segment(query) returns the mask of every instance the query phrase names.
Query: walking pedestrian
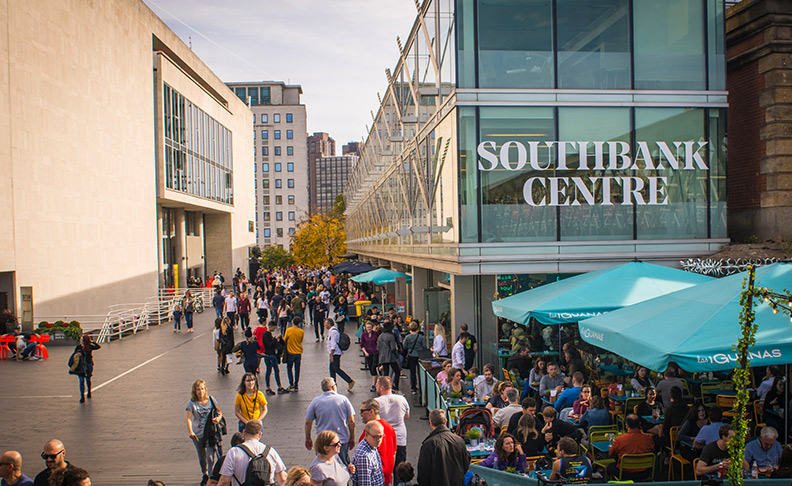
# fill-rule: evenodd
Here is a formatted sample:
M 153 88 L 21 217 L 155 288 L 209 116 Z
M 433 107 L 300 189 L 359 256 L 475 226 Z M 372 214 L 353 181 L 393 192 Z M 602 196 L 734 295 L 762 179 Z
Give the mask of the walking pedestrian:
M 221 356 L 220 363 L 220 369 L 221 375 L 228 374 L 228 356 L 232 353 L 234 346 L 234 337 L 232 323 L 231 319 L 228 317 L 224 317 L 221 321 L 219 332 L 220 352 Z
M 218 317 L 215 321 L 215 327 L 212 333 L 212 337 L 213 341 L 212 344 L 217 356 L 217 372 L 222 373 L 224 368 L 224 364 L 222 352 L 222 343 L 220 338 L 221 332 L 222 318 Z
M 311 450 L 313 446 L 311 430 L 315 420 L 317 434 L 327 429 L 337 433 L 342 444 L 339 453 L 342 460 L 345 464 L 349 463 L 348 451 L 354 448 L 355 441 L 354 437 L 355 431 L 354 410 L 349 399 L 345 396 L 338 394 L 335 380 L 331 378 L 324 378 L 321 382 L 321 388 L 323 393 L 312 400 L 306 412 L 305 419 L 305 448 Z
M 348 390 L 351 391 L 355 385 L 355 381 L 351 379 L 348 374 L 341 369 L 340 361 L 343 353 L 339 346 L 340 332 L 335 322 L 331 319 L 325 319 L 324 326 L 328 331 L 328 336 L 327 347 L 329 355 L 329 359 L 330 363 L 329 368 L 331 378 L 335 379 L 336 374 L 348 383 Z
M 354 484 L 357 486 L 383 486 L 385 484 L 381 458 L 377 449 L 380 445 L 384 437 L 384 430 L 382 424 L 376 421 L 371 421 L 365 425 L 365 440 L 361 441 L 354 453 L 352 460 L 352 464 L 354 467 Z
M 266 322 L 268 315 L 269 311 L 266 296 L 263 292 L 259 292 L 256 302 L 256 310 L 259 322 L 260 323 Z
M 92 351 L 102 348 L 99 344 L 92 342 L 91 337 L 87 334 L 83 334 L 70 359 L 70 369 L 69 373 L 77 375 L 79 380 L 80 398 L 80 403 L 84 403 L 86 396 L 86 384 L 87 386 L 87 398 L 91 399 L 92 391 L 91 379 L 94 366 Z
M 245 425 L 243 432 L 244 442 L 238 446 L 230 449 L 220 470 L 221 476 L 217 486 L 231 486 L 233 478 L 236 485 L 246 484 L 248 468 L 250 461 L 257 456 L 263 455 L 269 464 L 270 478 L 257 478 L 258 480 L 262 479 L 270 484 L 283 484 L 286 479 L 286 468 L 278 452 L 270 446 L 264 444 L 260 441 L 262 433 L 261 422 L 251 421 Z M 259 482 L 251 482 L 251 484 L 263 484 Z
M 376 399 L 380 406 L 380 416 L 393 427 L 396 433 L 397 443 L 395 465 L 400 463 L 406 461 L 407 443 L 407 432 L 405 420 L 409 419 L 410 413 L 410 408 L 406 398 L 402 395 L 394 394 L 390 378 L 386 376 L 380 376 L 377 381 L 377 392 L 379 395 Z
M 330 430 L 326 430 L 319 433 L 314 444 L 314 449 L 317 455 L 310 467 L 311 480 L 315 483 L 324 486 L 346 486 L 350 479 L 350 474 L 355 473 L 355 467 L 351 464 L 345 465 L 339 457 L 339 452 L 343 444 L 339 438 L 338 434 Z
M 260 360 L 259 352 L 260 346 L 253 335 L 252 331 L 249 327 L 244 333 L 245 339 L 236 344 L 233 349 L 233 353 L 241 352 L 243 356 L 243 365 L 245 372 L 257 374 L 259 370 Z
M 223 318 L 223 311 L 225 304 L 225 298 L 223 297 L 221 289 L 218 286 L 215 290 L 215 293 L 212 299 L 212 304 L 216 312 L 216 318 Z M 216 277 L 213 281 L 220 282 Z
M 175 304 L 173 310 L 172 314 L 172 318 L 174 322 L 174 328 L 173 333 L 180 333 L 181 331 L 180 327 L 181 323 L 182 312 L 180 304 Z
M 235 414 L 239 420 L 238 425 L 239 432 L 243 431 L 245 424 L 253 420 L 263 423 L 263 419 L 266 415 L 268 410 L 268 403 L 264 395 L 259 389 L 258 379 L 256 373 L 247 372 L 243 376 L 238 388 L 238 392 L 235 398 Z
M 62 479 L 59 484 L 62 486 L 91 486 L 90 476 L 87 470 L 78 467 L 72 468 L 74 469 L 64 471 Z
M 397 345 L 395 337 L 393 333 L 393 323 L 387 320 L 383 325 L 383 332 L 379 335 L 377 343 L 378 356 L 379 364 L 381 368 L 380 372 L 382 376 L 387 376 L 391 370 L 393 378 L 393 387 L 397 392 L 399 388 L 400 367 L 398 361 Z
M 295 316 L 292 320 L 292 325 L 287 329 L 283 339 L 286 344 L 286 364 L 289 383 L 288 391 L 298 391 L 299 387 L 301 360 L 301 356 L 303 352 L 303 346 L 304 332 L 302 328 L 302 320 L 300 316 Z
M 195 299 L 192 294 L 190 290 L 187 290 L 183 298 L 182 297 L 181 305 L 185 320 L 185 325 L 186 323 L 188 333 L 193 333 L 193 316 L 195 309 Z
M 321 297 L 318 293 L 314 298 L 313 325 L 315 333 L 315 342 L 319 342 L 321 332 L 321 339 L 324 340 L 324 333 L 325 329 L 323 325 L 326 315 L 326 306 L 322 301 Z
M 306 308 L 305 298 L 304 294 L 302 290 L 298 290 L 296 296 L 292 299 L 290 304 L 293 317 L 299 317 L 302 323 L 304 320 L 305 306 Z
M 275 321 L 269 321 L 268 329 L 262 334 L 262 339 L 265 367 L 266 367 L 265 376 L 266 393 L 269 395 L 276 395 L 270 386 L 270 377 L 273 371 L 278 389 L 277 393 L 281 394 L 288 393 L 281 385 L 279 370 L 278 349 L 283 343 L 281 336 L 276 337 L 274 334 L 276 327 Z
M 464 484 L 465 474 L 470 464 L 470 455 L 466 448 L 464 439 L 450 431 L 446 425 L 446 412 L 441 409 L 434 409 L 429 414 L 429 423 L 432 431 L 423 442 L 420 450 L 417 468 L 417 478 L 419 486 L 456 486 Z
M 384 437 L 378 448 L 379 453 L 382 461 L 383 472 L 385 484 L 391 484 L 391 480 L 394 469 L 394 465 L 397 446 L 397 442 L 396 433 L 391 425 L 380 416 L 380 403 L 375 399 L 370 399 L 363 402 L 360 409 L 361 419 L 365 425 L 372 421 L 376 421 L 383 425 L 384 433 Z M 359 443 L 363 441 L 365 437 L 365 432 L 360 437 L 358 441 Z
M 365 330 L 360 337 L 360 347 L 364 354 L 365 366 L 369 371 L 372 378 L 372 385 L 370 391 L 376 391 L 376 379 L 378 375 L 378 371 L 379 363 L 377 351 L 377 340 L 379 336 L 379 333 L 375 332 L 373 322 L 369 321 L 365 325 Z
M 242 331 L 248 328 L 250 324 L 251 303 L 248 297 L 247 292 L 241 292 L 240 297 L 237 303 L 238 317 L 241 324 Z
M 214 424 L 218 424 L 222 417 L 222 412 L 216 404 L 215 398 L 209 395 L 204 380 L 198 379 L 193 384 L 191 390 L 191 396 L 186 408 L 187 412 L 187 424 L 189 435 L 196 449 L 203 477 L 200 485 L 204 486 L 208 480 L 208 471 L 212 470 L 214 463 L 222 454 L 220 443 L 213 432 L 214 427 L 206 427 L 210 421 Z
M 469 370 L 474 364 L 476 354 L 478 348 L 477 341 L 474 335 L 469 332 L 468 323 L 462 323 L 460 326 L 460 334 L 467 333 L 467 341 L 465 342 L 464 357 L 464 369 Z
M 437 358 L 448 358 L 448 353 L 447 346 L 445 338 L 445 329 L 442 324 L 435 324 L 435 336 L 433 341 L 433 345 L 431 349 L 434 357 Z
M 282 298 L 279 303 L 277 311 L 278 321 L 278 326 L 280 330 L 281 335 L 285 334 L 290 308 L 290 307 L 286 298 Z
M 420 331 L 420 325 L 418 321 L 412 321 L 409 327 L 409 335 L 404 338 L 403 346 L 407 353 L 407 362 L 410 372 L 410 384 L 412 394 L 418 394 L 418 382 L 417 370 L 420 360 L 420 353 L 427 350 L 423 335 Z
M 224 303 L 224 310 L 223 308 L 224 315 L 230 319 L 233 328 L 235 328 L 237 324 L 237 308 L 238 301 L 234 292 L 230 291 L 226 297 Z

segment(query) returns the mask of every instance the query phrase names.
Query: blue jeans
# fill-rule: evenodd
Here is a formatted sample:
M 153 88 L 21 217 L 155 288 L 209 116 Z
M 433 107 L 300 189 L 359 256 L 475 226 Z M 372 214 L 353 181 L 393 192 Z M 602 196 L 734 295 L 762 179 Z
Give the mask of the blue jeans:
M 250 318 L 249 314 L 238 314 L 238 317 L 241 323 L 242 329 L 244 330 L 248 328 L 250 324 Z
M 185 312 L 184 314 L 185 322 L 188 330 L 193 328 L 193 312 Z
M 289 321 L 288 317 L 279 317 L 278 319 L 278 323 L 281 335 L 284 335 L 285 333 L 286 328 Z
M 87 383 L 88 393 L 92 392 L 91 391 L 91 379 L 93 367 L 93 364 L 89 363 L 86 366 L 86 376 L 78 375 L 79 381 L 79 385 L 81 396 L 85 396 L 86 381 Z
M 329 370 L 331 378 L 335 379 L 337 374 L 345 381 L 349 384 L 352 380 L 346 372 L 343 371 L 340 366 L 340 361 L 341 355 L 333 355 L 333 358 L 329 365 Z
M 24 359 L 34 354 L 34 353 L 36 349 L 36 343 L 28 343 L 25 347 L 20 353 L 20 358 Z
M 301 321 L 299 327 L 302 328 L 305 322 L 304 321 L 304 317 L 303 313 L 299 313 L 295 312 L 294 314 L 293 312 L 293 317 L 299 317 Z
M 223 317 L 222 314 L 223 308 L 221 307 L 215 307 L 216 314 L 216 318 L 219 318 Z
M 290 386 L 299 386 L 301 359 L 301 354 L 287 354 L 286 361 L 287 369 L 287 373 Z M 294 372 L 293 374 L 292 368 L 294 368 Z
M 270 389 L 270 373 L 274 368 L 275 382 L 280 389 L 281 385 L 279 374 L 279 370 L 278 359 L 276 355 L 264 355 L 264 360 L 266 368 L 265 377 L 265 383 L 267 388 Z

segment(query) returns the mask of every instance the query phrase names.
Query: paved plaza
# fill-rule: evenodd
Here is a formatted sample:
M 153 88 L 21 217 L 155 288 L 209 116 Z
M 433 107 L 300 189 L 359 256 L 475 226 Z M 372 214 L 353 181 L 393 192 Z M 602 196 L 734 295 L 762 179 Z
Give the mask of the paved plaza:
M 95 354 L 94 398 L 80 405 L 77 377 L 68 375 L 67 360 L 73 348 L 50 346 L 50 359 L 34 362 L 0 361 L 1 390 L 0 401 L 4 425 L 0 431 L 0 450 L 19 450 L 23 457 L 23 472 L 32 477 L 45 467 L 40 454 L 47 439 L 58 438 L 65 443 L 67 461 L 90 471 L 94 485 L 145 485 L 149 479 L 160 479 L 167 485 L 197 485 L 200 481 L 200 470 L 195 451 L 187 432 L 185 407 L 189 398 L 191 383 L 198 378 L 206 379 L 208 392 L 216 398 L 228 421 L 229 435 L 224 437 L 224 452 L 229 446 L 230 436 L 237 428 L 233 399 L 243 371 L 241 366 L 231 365 L 231 375 L 221 377 L 216 371 L 216 360 L 210 339 L 215 312 L 208 310 L 195 317 L 195 334 L 173 333 L 170 325 L 157 326 L 102 346 Z M 304 448 L 304 413 L 311 400 L 321 392 L 319 381 L 329 375 L 325 342 L 314 343 L 313 330 L 306 327 L 300 392 L 268 397 L 269 411 L 264 421 L 263 441 L 275 447 L 288 467 L 295 465 L 309 466 L 315 455 Z M 354 343 L 342 360 L 342 366 L 358 383 L 351 393 L 343 381 L 339 382 L 339 392 L 348 396 L 357 411 L 364 400 L 376 395 L 370 392 L 370 376 L 362 369 L 359 349 Z M 408 421 L 408 460 L 416 464 L 421 442 L 430 431 L 424 409 L 415 405 L 416 397 L 408 393 L 413 415 Z M 285 365 L 281 365 L 281 381 L 288 386 Z M 409 389 L 406 369 L 402 388 Z M 360 419 L 356 413 L 358 434 L 362 431 Z M 242 334 L 237 329 L 237 341 Z M 264 390 L 263 374 L 260 381 Z

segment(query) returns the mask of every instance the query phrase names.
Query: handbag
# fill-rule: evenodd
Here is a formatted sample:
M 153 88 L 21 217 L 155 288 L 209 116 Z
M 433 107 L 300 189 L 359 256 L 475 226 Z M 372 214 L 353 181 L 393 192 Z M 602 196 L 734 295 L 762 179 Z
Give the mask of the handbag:
M 227 426 L 226 421 L 224 416 L 222 416 L 219 421 L 215 424 L 215 428 L 219 435 L 227 435 Z M 218 413 L 213 397 L 210 396 L 210 400 L 212 403 L 212 407 L 209 418 L 210 420 L 217 417 Z

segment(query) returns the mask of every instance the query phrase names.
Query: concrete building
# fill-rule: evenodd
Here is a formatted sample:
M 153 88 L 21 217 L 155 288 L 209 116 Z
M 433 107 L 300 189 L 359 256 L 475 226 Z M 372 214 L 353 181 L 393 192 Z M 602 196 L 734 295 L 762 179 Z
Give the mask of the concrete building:
M 320 157 L 316 163 L 316 181 L 315 185 L 316 199 L 316 212 L 322 214 L 327 214 L 333 209 L 336 197 L 343 194 L 346 185 L 359 158 L 354 155 L 342 155 L 343 156 Z
M 729 127 L 728 190 L 729 220 L 729 236 L 738 241 L 750 241 L 755 237 L 761 241 L 792 237 L 792 48 L 792 2 L 781 0 L 744 0 L 727 10 L 726 31 L 728 86 L 732 99 L 728 120 Z
M 111 304 L 139 302 L 156 295 L 159 285 L 186 284 L 188 274 L 202 277 L 216 270 L 228 275 L 247 260 L 248 248 L 253 244 L 252 113 L 194 53 L 140 0 L 105 2 L 7 0 L 2 10 L 0 52 L 5 59 L 0 75 L 0 153 L 0 224 L 5 229 L 0 237 L 0 292 L 4 304 L 20 315 L 20 287 L 32 287 L 33 315 L 24 315 L 27 324 L 44 316 L 104 315 Z
M 407 272 L 412 276 L 410 312 L 428 324 L 444 322 L 456 333 L 464 321 L 478 338 L 482 362 L 497 363 L 498 328 L 491 305 L 493 299 L 567 276 L 637 259 L 677 267 L 682 259 L 713 254 L 726 242 L 726 83 L 723 0 L 678 1 L 626 0 L 519 2 L 422 0 L 411 32 L 397 42 L 399 57 L 386 74 L 386 85 L 346 193 L 348 250 L 366 260 Z
M 282 82 L 265 81 L 258 83 L 227 83 L 239 98 L 249 104 L 253 114 L 254 137 L 256 161 L 254 165 L 254 185 L 256 193 L 256 239 L 260 247 L 277 245 L 289 250 L 291 238 L 299 222 L 306 217 L 309 209 L 308 188 L 309 184 L 306 146 L 306 108 L 300 101 L 301 85 L 287 85 Z
M 307 137 L 308 164 L 309 168 L 309 197 L 310 213 L 313 214 L 317 212 L 317 189 L 315 181 L 317 176 L 316 171 L 316 165 L 319 158 L 326 157 L 335 156 L 335 140 L 324 132 L 316 132 Z
M 359 156 L 360 150 L 363 144 L 360 142 L 350 142 L 342 146 L 342 155 L 349 155 L 347 154 Z

